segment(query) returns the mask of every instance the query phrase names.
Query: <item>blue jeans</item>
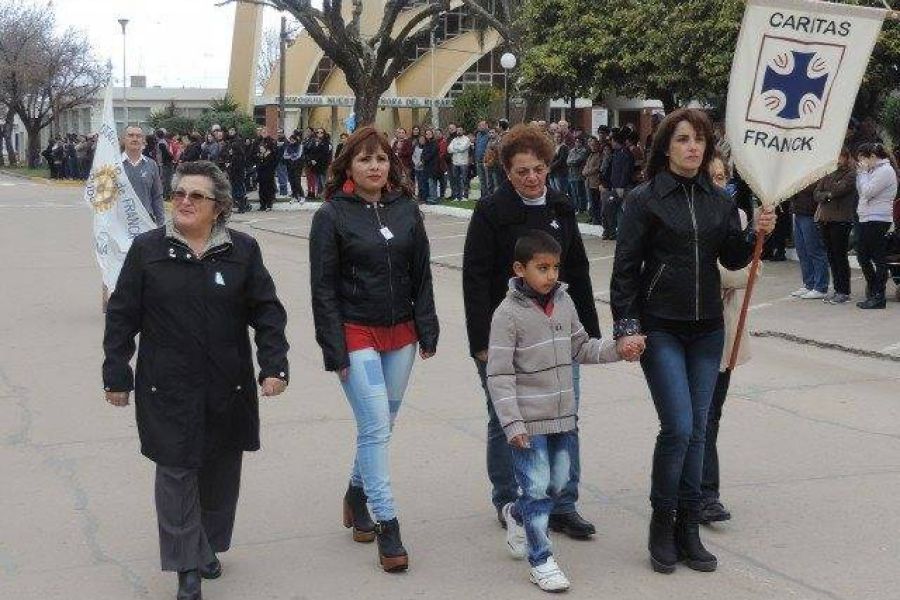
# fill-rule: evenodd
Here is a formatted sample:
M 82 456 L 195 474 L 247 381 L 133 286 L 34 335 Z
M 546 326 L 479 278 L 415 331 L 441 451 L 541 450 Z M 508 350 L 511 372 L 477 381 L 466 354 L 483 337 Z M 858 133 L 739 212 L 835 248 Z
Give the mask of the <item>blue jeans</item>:
M 650 501 L 654 510 L 671 511 L 677 509 L 692 511 L 699 510 L 702 503 L 701 483 L 702 479 L 707 417 L 716 382 L 724 344 L 724 329 L 719 329 L 710 333 L 678 334 L 661 331 L 650 331 L 647 335 L 647 347 L 640 361 L 661 423 L 653 458 Z
M 395 421 L 405 392 L 416 353 L 417 345 L 411 344 L 396 351 L 380 353 L 370 348 L 349 353 L 350 364 L 347 381 L 341 383 L 353 411 L 357 426 L 357 450 L 350 481 L 353 486 L 363 487 L 376 520 L 382 522 L 397 517 L 390 482 L 388 446 Z
M 807 289 L 827 293 L 829 285 L 829 266 L 826 249 L 819 230 L 812 216 L 794 214 L 794 242 L 800 263 L 803 283 Z
M 424 203 L 428 202 L 430 193 L 430 179 L 428 173 L 423 170 L 415 170 L 415 177 L 417 192 L 417 197 L 420 202 Z
M 466 192 L 468 181 L 469 165 L 453 165 L 451 169 L 451 183 L 452 197 L 455 199 L 466 199 Z
M 475 360 L 481 384 L 485 392 L 489 420 L 487 428 L 487 448 L 486 457 L 488 476 L 492 486 L 492 503 L 497 510 L 501 509 L 504 505 L 517 500 L 519 486 L 516 481 L 513 467 L 512 452 L 497 416 L 487 388 L 486 363 Z M 580 457 L 578 433 L 575 429 L 570 445 L 573 450 L 570 457 L 570 472 L 563 490 L 554 499 L 553 514 L 567 514 L 575 511 L 578 498 L 578 487 L 580 480 Z M 580 366 L 573 363 L 573 384 L 576 403 L 576 413 L 580 397 Z
M 568 191 L 573 207 L 576 211 L 585 211 L 587 208 L 587 203 L 586 190 L 583 179 L 575 179 L 569 178 Z
M 485 198 L 493 193 L 493 187 L 491 179 L 489 175 L 489 167 L 486 167 L 480 160 L 477 164 L 477 173 L 480 184 L 480 198 Z
M 288 196 L 288 166 L 283 162 L 279 161 L 276 168 L 276 173 L 278 188 L 278 192 L 279 196 Z
M 533 567 L 543 564 L 552 553 L 552 548 L 548 533 L 549 516 L 557 498 L 565 489 L 568 484 L 571 471 L 572 457 L 578 453 L 577 434 L 575 430 L 567 432 L 548 435 L 536 435 L 530 437 L 530 448 L 522 450 L 511 447 L 516 481 L 521 489 L 521 495 L 516 502 L 513 512 L 514 517 L 523 524 L 526 534 L 529 562 Z

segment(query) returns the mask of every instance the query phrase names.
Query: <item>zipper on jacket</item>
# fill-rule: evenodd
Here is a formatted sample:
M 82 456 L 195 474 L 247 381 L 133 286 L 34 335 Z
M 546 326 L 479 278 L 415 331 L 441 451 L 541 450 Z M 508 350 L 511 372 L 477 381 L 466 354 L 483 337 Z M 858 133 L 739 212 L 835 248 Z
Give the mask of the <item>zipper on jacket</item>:
M 667 266 L 666 263 L 663 263 L 658 270 L 651 283 L 647 292 L 646 296 L 646 300 L 650 300 L 653 291 L 663 273 Z
M 700 316 L 699 304 L 700 300 L 700 267 L 699 262 L 700 258 L 699 249 L 699 235 L 694 203 L 694 185 L 692 184 L 689 196 L 687 189 L 683 186 L 688 201 L 692 222 L 694 234 L 695 266 L 695 320 L 700 321 Z
M 355 268 L 355 264 L 352 268 L 353 288 L 352 295 L 355 297 L 357 294 L 358 283 L 356 267 Z
M 382 235 L 383 240 L 384 239 L 387 251 L 386 255 L 387 259 L 389 278 L 389 288 L 390 296 L 389 301 L 391 316 L 391 324 L 395 324 L 394 305 L 394 294 L 392 272 L 392 264 L 390 252 L 390 241 Z M 379 211 L 378 210 L 379 203 L 375 202 L 373 205 L 374 210 L 379 227 L 379 234 L 381 234 L 381 230 L 385 228 L 381 220 Z

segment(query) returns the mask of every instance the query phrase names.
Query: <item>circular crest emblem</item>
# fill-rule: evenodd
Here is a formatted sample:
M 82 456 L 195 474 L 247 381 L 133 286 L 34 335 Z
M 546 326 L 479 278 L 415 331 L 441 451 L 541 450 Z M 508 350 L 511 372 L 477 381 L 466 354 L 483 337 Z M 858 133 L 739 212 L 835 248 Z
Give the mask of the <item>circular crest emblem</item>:
M 91 202 L 96 212 L 102 213 L 110 209 L 118 199 L 119 193 L 116 171 L 115 167 L 111 165 L 106 165 L 97 170 L 92 176 L 94 191 L 94 196 Z

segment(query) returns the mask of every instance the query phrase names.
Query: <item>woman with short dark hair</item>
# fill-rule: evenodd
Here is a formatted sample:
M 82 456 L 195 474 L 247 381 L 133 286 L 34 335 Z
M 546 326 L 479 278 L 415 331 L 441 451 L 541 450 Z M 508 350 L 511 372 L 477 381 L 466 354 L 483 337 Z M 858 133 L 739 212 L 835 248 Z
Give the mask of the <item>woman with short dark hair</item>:
M 756 233 L 748 228 L 742 231 L 735 203 L 712 184 L 706 170 L 715 150 L 712 126 L 704 112 L 693 109 L 679 109 L 664 118 L 655 136 L 647 168 L 647 182 L 634 189 L 627 197 L 620 226 L 611 283 L 611 300 L 615 337 L 624 348 L 635 343 L 638 335 L 647 335 L 641 362 L 661 425 L 654 452 L 650 501 L 653 509 L 649 545 L 652 569 L 670 574 L 680 556 L 695 570 L 714 571 L 718 560 L 703 547 L 699 537 L 702 501 L 701 484 L 707 415 L 718 374 L 724 343 L 724 322 L 718 262 L 731 271 L 743 268 L 751 261 Z M 759 230 L 769 233 L 774 226 L 774 215 L 768 209 L 759 218 Z
M 129 250 L 106 312 L 103 376 L 107 402 L 115 406 L 126 406 L 133 389 L 141 452 L 157 464 L 155 490 L 162 570 L 178 572 L 178 600 L 200 600 L 202 578 L 218 578 L 222 569 L 216 554 L 230 548 L 239 488 L 243 452 L 260 449 L 257 380 L 265 397 L 279 395 L 288 382 L 286 314 L 254 238 L 226 227 L 232 206 L 228 177 L 208 160 L 181 164 L 174 179 L 172 220 L 164 226 L 137 236 Z M 255 378 L 248 327 L 254 328 L 259 376 Z M 136 373 L 129 366 L 140 333 Z
M 600 337 L 600 329 L 595 306 L 588 259 L 578 227 L 574 207 L 565 195 L 548 187 L 549 166 L 555 155 L 554 143 L 537 126 L 517 125 L 504 135 L 500 149 L 500 160 L 509 178 L 495 192 L 477 203 L 466 236 L 463 259 L 463 291 L 469 346 L 485 393 L 488 416 L 487 467 L 492 487 L 492 500 L 501 525 L 506 525 L 500 513 L 505 505 L 518 499 L 518 487 L 514 476 L 511 451 L 497 417 L 487 387 L 486 367 L 492 314 L 506 295 L 509 279 L 513 276 L 514 250 L 518 238 L 525 232 L 536 229 L 547 232 L 559 242 L 562 248 L 559 279 L 567 283 L 580 320 L 591 337 Z M 595 533 L 595 527 L 578 513 L 576 507 L 580 469 L 576 438 L 569 484 L 556 496 L 548 527 L 576 538 L 587 538 Z M 573 368 L 575 401 L 580 397 L 577 363 Z

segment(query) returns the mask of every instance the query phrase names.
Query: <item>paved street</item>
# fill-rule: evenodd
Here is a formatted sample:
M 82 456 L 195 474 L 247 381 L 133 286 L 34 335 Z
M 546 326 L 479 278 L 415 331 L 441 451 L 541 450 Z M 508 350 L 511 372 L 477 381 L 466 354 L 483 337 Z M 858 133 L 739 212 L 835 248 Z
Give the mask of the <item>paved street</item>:
M 787 299 L 800 282 L 796 263 L 766 264 L 752 315 L 751 329 L 769 336 L 753 338 L 754 360 L 736 373 L 722 425 L 723 498 L 735 516 L 731 522 L 705 530 L 704 541 L 719 557 L 719 572 L 705 575 L 680 567 L 672 577 L 651 573 L 646 550 L 650 458 L 657 422 L 640 369 L 630 364 L 584 368 L 581 407 L 582 513 L 594 521 L 600 533 L 589 543 L 553 537 L 558 558 L 572 580 L 571 598 L 780 600 L 784 599 L 887 600 L 899 596 L 900 402 L 900 303 L 892 300 L 884 312 Z M 393 479 L 412 570 L 394 577 L 378 571 L 375 546 L 355 544 L 340 524 L 340 504 L 354 447 L 355 423 L 334 376 L 324 372 L 313 334 L 308 285 L 307 234 L 311 211 L 275 212 L 236 216 L 233 226 L 257 236 L 289 313 L 292 382 L 284 396 L 262 402 L 262 451 L 247 456 L 233 548 L 223 557 L 225 576 L 203 586 L 208 600 L 478 598 L 500 600 L 542 596 L 528 580 L 526 565 L 509 558 L 491 506 L 484 466 L 485 402 L 466 348 L 459 265 L 467 222 L 450 216 L 427 215 L 442 336 L 437 358 L 416 365 L 392 445 Z M 80 188 L 47 185 L 0 175 L 0 235 L 3 245 L 0 340 L 0 599 L 81 599 L 174 598 L 175 577 L 159 571 L 151 463 L 139 455 L 133 408 L 115 409 L 104 402 L 100 377 L 102 327 L 99 272 L 91 249 L 90 211 L 82 205 Z M 592 238 L 587 241 L 604 333 L 609 333 L 608 283 L 614 245 Z

